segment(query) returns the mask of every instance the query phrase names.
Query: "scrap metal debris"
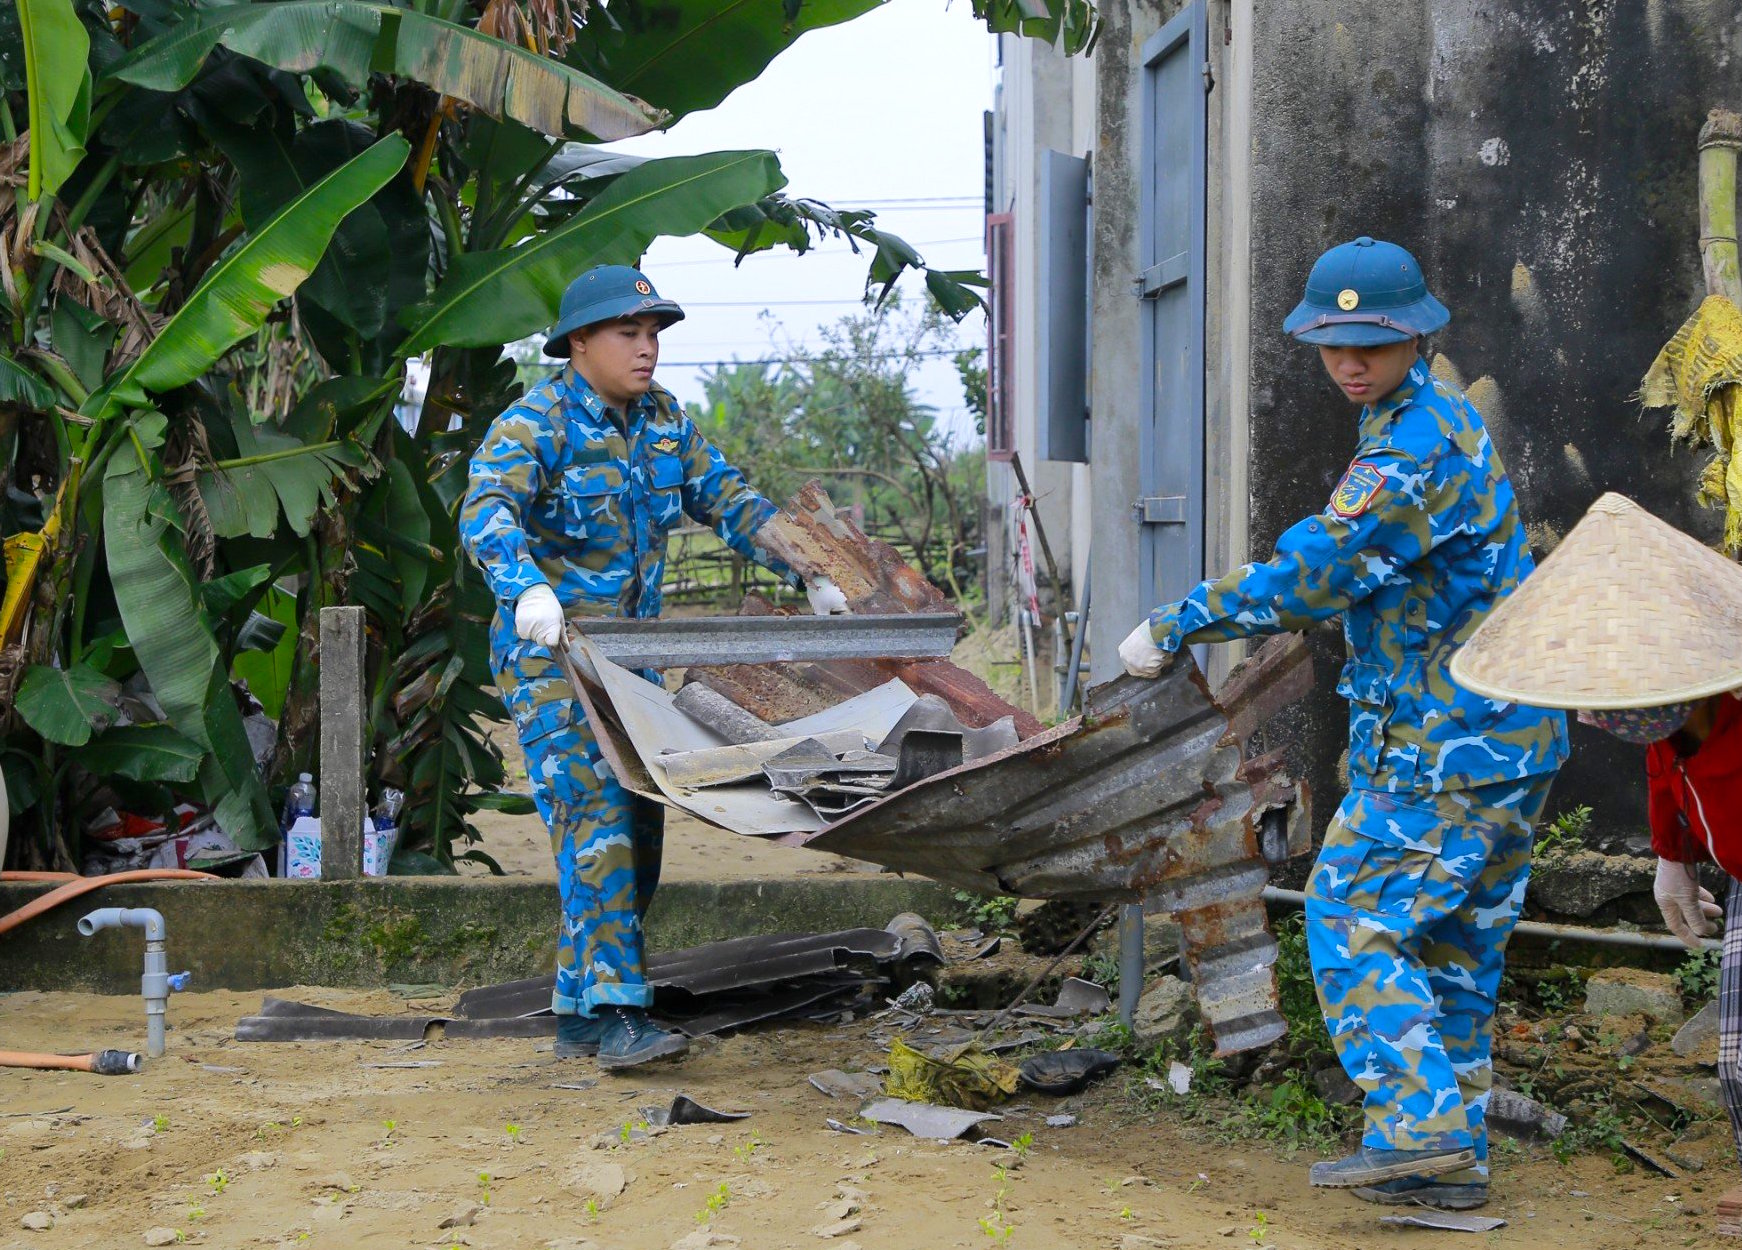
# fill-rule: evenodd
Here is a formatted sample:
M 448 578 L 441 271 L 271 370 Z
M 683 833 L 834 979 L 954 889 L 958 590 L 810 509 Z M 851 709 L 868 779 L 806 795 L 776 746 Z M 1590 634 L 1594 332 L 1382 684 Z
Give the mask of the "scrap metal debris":
M 1276 953 L 1260 896 L 1271 859 L 1301 850 L 1310 827 L 1305 786 L 1289 776 L 1279 753 L 1247 759 L 1246 738 L 1310 686 L 1313 673 L 1302 639 L 1274 639 L 1230 678 L 1219 703 L 1188 656 L 1156 680 L 1121 678 L 1091 691 L 1084 716 L 1047 729 L 945 659 L 858 659 L 696 667 L 685 678 L 788 738 L 852 729 L 867 739 L 855 751 L 805 744 L 764 763 L 762 778 L 692 791 L 673 785 L 661 754 L 730 745 L 675 705 L 673 697 L 606 660 L 585 638 L 578 644 L 597 672 L 575 681 L 608 762 L 626 786 L 723 828 L 844 855 L 982 893 L 1092 901 L 1140 901 L 1177 915 L 1200 1008 L 1222 1055 L 1268 1044 L 1284 1034 L 1272 972 Z M 887 546 L 867 539 L 812 482 L 764 532 L 769 548 L 804 576 L 830 575 L 862 617 L 948 612 L 949 601 Z M 741 614 L 767 618 L 774 609 L 752 596 Z M 684 701 L 720 705 L 698 692 Z
M 863 1072 L 848 1073 L 837 1069 L 828 1069 L 810 1075 L 807 1079 L 812 1086 L 830 1098 L 868 1099 L 882 1090 L 882 1082 L 874 1074 Z
M 678 1093 L 668 1107 L 640 1107 L 640 1115 L 647 1124 L 654 1127 L 666 1127 L 701 1124 L 728 1123 L 750 1118 L 751 1112 L 730 1112 L 717 1110 L 703 1105 L 686 1094 Z
M 1476 1233 L 1488 1232 L 1506 1226 L 1507 1221 L 1497 1217 L 1478 1216 L 1455 1212 L 1439 1211 L 1424 1208 L 1415 1212 L 1382 1216 L 1379 1223 L 1392 1226 L 1406 1226 L 1451 1231 L 1460 1231 Z
M 693 1037 L 727 1032 L 766 1020 L 836 1014 L 868 990 L 894 980 L 924 984 L 916 979 L 943 961 L 935 935 L 919 916 L 903 912 L 885 929 L 859 928 L 832 933 L 752 936 L 649 956 L 646 972 L 656 994 L 652 1017 Z M 501 1037 L 543 1037 L 555 1033 L 556 1019 L 549 1009 L 555 980 L 553 974 L 469 990 L 459 996 L 451 1013 L 368 1017 L 267 996 L 259 1013 L 239 1021 L 235 1037 L 242 1041 L 421 1040 L 434 1036 L 455 1040 Z
M 1115 1070 L 1120 1064 L 1119 1056 L 1111 1052 L 1095 1049 L 1074 1049 L 1048 1052 L 1033 1056 L 1023 1062 L 1019 1070 L 1021 1082 L 1031 1089 L 1054 1096 L 1064 1096 L 1078 1092 L 1087 1087 L 1090 1082 Z
M 1091 1016 L 1103 1014 L 1111 1009 L 1110 995 L 1104 986 L 1076 977 L 1066 977 L 1061 985 L 1054 1005 L 1022 1004 L 1015 1009 L 1017 1014 L 1065 1019 L 1087 1015 Z
M 862 1119 L 902 1127 L 914 1136 L 938 1140 L 951 1140 L 963 1137 L 984 1122 L 1002 1120 L 1001 1116 L 992 1113 L 972 1111 L 907 1101 L 896 1098 L 883 1098 L 868 1105 L 859 1112 Z

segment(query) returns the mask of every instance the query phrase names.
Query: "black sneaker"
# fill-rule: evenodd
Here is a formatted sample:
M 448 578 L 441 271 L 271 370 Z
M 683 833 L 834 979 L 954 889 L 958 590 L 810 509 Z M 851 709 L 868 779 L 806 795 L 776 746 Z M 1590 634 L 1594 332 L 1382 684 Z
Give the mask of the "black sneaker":
M 1488 1185 L 1482 1182 L 1459 1184 L 1440 1183 L 1428 1177 L 1413 1176 L 1393 1180 L 1377 1185 L 1353 1188 L 1352 1194 L 1362 1200 L 1382 1205 L 1419 1205 L 1444 1210 L 1459 1211 L 1477 1209 L 1488 1202 Z
M 641 1009 L 626 1007 L 608 1007 L 604 1017 L 607 1023 L 599 1043 L 597 1058 L 600 1067 L 607 1071 L 623 1069 L 662 1059 L 681 1057 L 689 1048 L 688 1039 L 681 1034 L 665 1031 L 653 1025 Z
M 1313 1163 L 1309 1172 L 1310 1184 L 1316 1187 L 1349 1188 L 1368 1187 L 1403 1178 L 1426 1178 L 1460 1170 L 1475 1163 L 1475 1152 L 1470 1148 L 1423 1150 L 1378 1149 L 1363 1147 L 1356 1154 L 1334 1162 Z
M 595 1056 L 599 1050 L 601 1039 L 609 1022 L 609 1017 L 589 1017 L 576 1014 L 563 1014 L 558 1016 L 558 1028 L 555 1045 L 555 1058 L 562 1059 Z

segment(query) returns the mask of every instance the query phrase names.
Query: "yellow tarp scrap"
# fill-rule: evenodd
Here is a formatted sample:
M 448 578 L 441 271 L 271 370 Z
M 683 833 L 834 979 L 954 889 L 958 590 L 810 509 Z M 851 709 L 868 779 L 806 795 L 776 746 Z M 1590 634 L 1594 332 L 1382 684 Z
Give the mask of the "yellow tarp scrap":
M 976 1042 L 970 1042 L 942 1058 L 933 1058 L 896 1039 L 891 1044 L 886 1093 L 905 1100 L 983 1111 L 1013 1095 L 1019 1089 L 1017 1068 L 984 1051 Z
M 1731 556 L 1742 552 L 1742 461 L 1733 454 L 1742 435 L 1742 310 L 1723 296 L 1709 296 L 1659 353 L 1641 384 L 1639 398 L 1645 407 L 1673 409 L 1671 439 L 1712 446 L 1715 451 L 1698 484 L 1701 503 L 1726 509 L 1724 547 Z

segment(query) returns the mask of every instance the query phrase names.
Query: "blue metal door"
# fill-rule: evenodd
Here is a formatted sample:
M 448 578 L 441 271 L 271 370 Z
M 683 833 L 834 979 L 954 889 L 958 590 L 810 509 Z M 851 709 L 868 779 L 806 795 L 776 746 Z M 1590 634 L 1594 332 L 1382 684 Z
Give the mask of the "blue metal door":
M 1141 526 L 1139 584 L 1144 609 L 1181 597 L 1204 577 L 1205 389 L 1205 228 L 1208 77 L 1204 0 L 1192 0 L 1143 46 L 1139 297 L 1144 301 L 1143 370 L 1137 522 Z

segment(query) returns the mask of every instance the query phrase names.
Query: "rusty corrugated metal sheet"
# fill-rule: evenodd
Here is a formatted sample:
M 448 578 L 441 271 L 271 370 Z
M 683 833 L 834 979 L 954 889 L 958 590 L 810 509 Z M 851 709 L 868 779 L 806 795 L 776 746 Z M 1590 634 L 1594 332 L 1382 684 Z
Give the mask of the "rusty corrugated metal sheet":
M 916 692 L 938 694 L 965 724 L 980 727 L 1011 714 L 1023 739 L 1015 748 L 923 780 L 813 833 L 784 835 L 781 840 L 843 854 L 976 890 L 1037 898 L 1126 899 L 1175 913 L 1182 927 L 1198 1000 L 1222 1054 L 1267 1044 L 1283 1034 L 1272 970 L 1276 954 L 1260 897 L 1269 874 L 1254 828 L 1257 815 L 1283 807 L 1292 847 L 1305 828 L 1303 794 L 1274 757 L 1244 761 L 1245 740 L 1259 724 L 1312 686 L 1305 644 L 1294 638 L 1273 640 L 1226 685 L 1227 703 L 1218 706 L 1188 655 L 1156 681 L 1122 678 L 1092 691 L 1086 716 L 1048 730 L 949 661 L 862 661 L 697 668 L 689 673 L 770 723 L 805 716 L 898 677 Z M 841 586 L 855 612 L 947 611 L 948 601 L 886 545 L 867 539 L 812 482 L 765 534 L 769 546 L 805 575 L 825 573 Z M 600 733 L 609 757 L 625 751 L 619 732 Z M 760 615 L 773 609 L 755 597 L 742 610 Z
M 695 667 L 685 680 L 703 682 L 754 715 L 775 723 L 808 715 L 898 677 L 918 694 L 934 693 L 945 700 L 967 727 L 982 728 L 1005 716 L 1013 716 L 1022 738 L 1038 733 L 1043 726 L 1033 716 L 1005 702 L 980 679 L 945 660 L 846 660 L 829 662 Z M 889 545 L 866 536 L 850 519 L 838 513 L 818 483 L 810 482 L 793 497 L 786 509 L 758 533 L 757 541 L 807 578 L 825 574 L 840 587 L 855 614 L 956 612 L 954 605 Z M 752 593 L 739 612 L 759 616 L 775 611 L 766 599 Z
M 1175 914 L 1184 932 L 1200 1006 L 1222 1053 L 1243 1050 L 1275 1040 L 1284 1030 L 1271 971 L 1277 949 L 1267 929 L 1261 895 L 1269 873 L 1254 836 L 1254 789 L 1242 778 L 1242 747 L 1190 659 L 1186 657 L 1158 681 L 1122 678 L 1094 690 L 1086 716 L 1045 732 L 999 755 L 940 774 L 855 812 L 816 834 L 792 835 L 788 841 L 910 871 L 973 890 L 1029 897 L 1140 901 Z M 1261 667 L 1251 678 L 1262 687 L 1268 673 Z M 1288 678 L 1287 664 L 1267 671 Z

